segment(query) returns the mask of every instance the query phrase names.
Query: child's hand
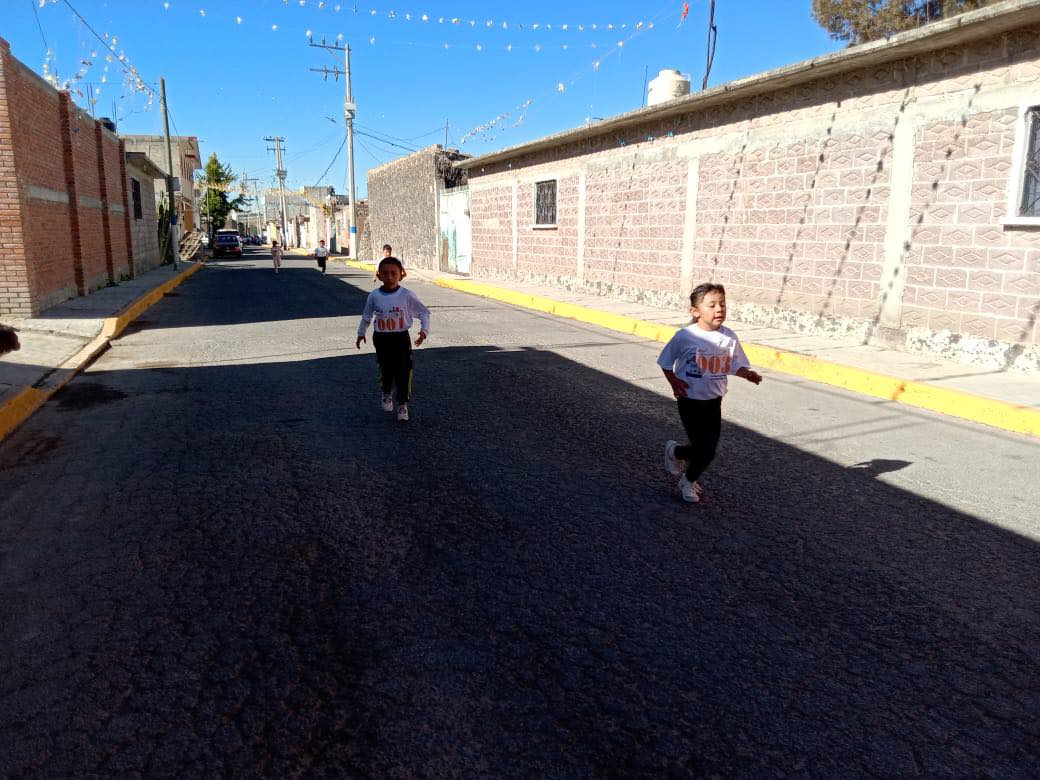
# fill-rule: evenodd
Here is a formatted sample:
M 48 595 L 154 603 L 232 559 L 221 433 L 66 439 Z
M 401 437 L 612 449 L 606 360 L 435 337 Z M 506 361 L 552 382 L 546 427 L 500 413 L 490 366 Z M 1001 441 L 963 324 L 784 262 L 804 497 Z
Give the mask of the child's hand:
M 736 374 L 758 386 L 762 381 L 762 376 L 753 370 L 746 368 L 742 368 Z
M 359 335 L 357 338 L 356 345 L 357 349 L 360 349 L 363 342 L 366 342 L 366 337 L 363 335 Z
M 679 399 L 687 397 L 688 389 L 688 383 L 676 377 L 674 378 L 669 378 L 669 382 L 671 386 L 675 398 Z
M 418 337 L 415 341 L 415 346 L 417 347 L 423 344 L 427 337 L 427 333 L 421 330 Z

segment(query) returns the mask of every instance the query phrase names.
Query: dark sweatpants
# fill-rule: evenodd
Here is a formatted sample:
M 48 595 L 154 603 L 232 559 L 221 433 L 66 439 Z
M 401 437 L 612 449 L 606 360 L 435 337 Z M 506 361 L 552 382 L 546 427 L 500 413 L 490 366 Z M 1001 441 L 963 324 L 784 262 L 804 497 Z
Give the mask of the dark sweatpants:
M 688 446 L 678 446 L 675 450 L 676 458 L 687 461 L 688 465 L 685 474 L 689 481 L 695 481 L 704 471 L 714 458 L 720 434 L 721 422 L 721 405 L 722 397 L 708 400 L 699 400 L 684 398 L 678 399 L 678 407 L 681 420 L 690 442 Z
M 396 399 L 398 404 L 404 404 L 408 402 L 411 393 L 412 371 L 412 349 L 409 332 L 382 333 L 378 332 L 373 333 L 373 343 L 376 353 L 380 376 L 380 383 L 383 394 L 390 394 L 392 389 L 396 384 Z

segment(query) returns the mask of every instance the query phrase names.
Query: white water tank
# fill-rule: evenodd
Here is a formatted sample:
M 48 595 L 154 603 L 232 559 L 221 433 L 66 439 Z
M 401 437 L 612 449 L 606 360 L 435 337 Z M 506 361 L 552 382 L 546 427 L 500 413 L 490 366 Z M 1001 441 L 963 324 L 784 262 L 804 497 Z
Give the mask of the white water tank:
M 657 77 L 651 80 L 649 84 L 647 104 L 650 106 L 690 95 L 690 82 L 689 77 L 685 76 L 675 69 L 662 69 Z

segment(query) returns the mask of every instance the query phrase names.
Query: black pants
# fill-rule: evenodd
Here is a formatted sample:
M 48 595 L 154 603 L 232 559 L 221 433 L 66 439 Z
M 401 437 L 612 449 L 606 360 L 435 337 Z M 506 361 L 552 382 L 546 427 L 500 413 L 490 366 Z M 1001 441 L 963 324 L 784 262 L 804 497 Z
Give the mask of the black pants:
M 392 389 L 396 384 L 396 399 L 399 404 L 407 403 L 410 398 L 413 366 L 412 359 L 412 349 L 409 332 L 373 333 L 373 343 L 376 353 L 380 376 L 380 383 L 383 394 L 390 394 Z
M 714 459 L 720 434 L 721 422 L 721 405 L 722 397 L 709 400 L 698 400 L 683 398 L 678 400 L 678 410 L 684 428 L 690 441 L 689 445 L 676 447 L 675 456 L 679 459 L 689 461 L 685 474 L 687 479 L 692 482 L 697 479 Z
M 326 263 L 327 257 L 317 256 L 316 258 L 318 266 L 323 274 L 326 270 Z

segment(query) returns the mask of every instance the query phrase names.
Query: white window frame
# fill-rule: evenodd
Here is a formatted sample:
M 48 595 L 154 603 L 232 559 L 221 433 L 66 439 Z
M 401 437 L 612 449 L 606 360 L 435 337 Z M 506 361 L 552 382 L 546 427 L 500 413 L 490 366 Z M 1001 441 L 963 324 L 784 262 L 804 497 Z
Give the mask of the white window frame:
M 1018 117 L 1015 127 L 1015 142 L 1009 180 L 1005 216 L 1001 224 L 1010 227 L 1040 226 L 1040 216 L 1019 215 L 1026 172 L 1026 158 L 1028 153 L 1029 137 L 1028 117 L 1030 111 L 1037 111 L 1037 121 L 1040 122 L 1040 97 L 1020 104 Z
M 559 177 L 551 176 L 545 178 L 541 178 L 533 182 L 533 211 L 531 228 L 538 230 L 550 230 L 557 229 L 558 225 L 559 215 L 558 211 L 559 205 Z M 541 183 L 554 182 L 554 192 L 556 222 L 550 223 L 541 224 L 537 223 L 538 201 L 538 188 Z

